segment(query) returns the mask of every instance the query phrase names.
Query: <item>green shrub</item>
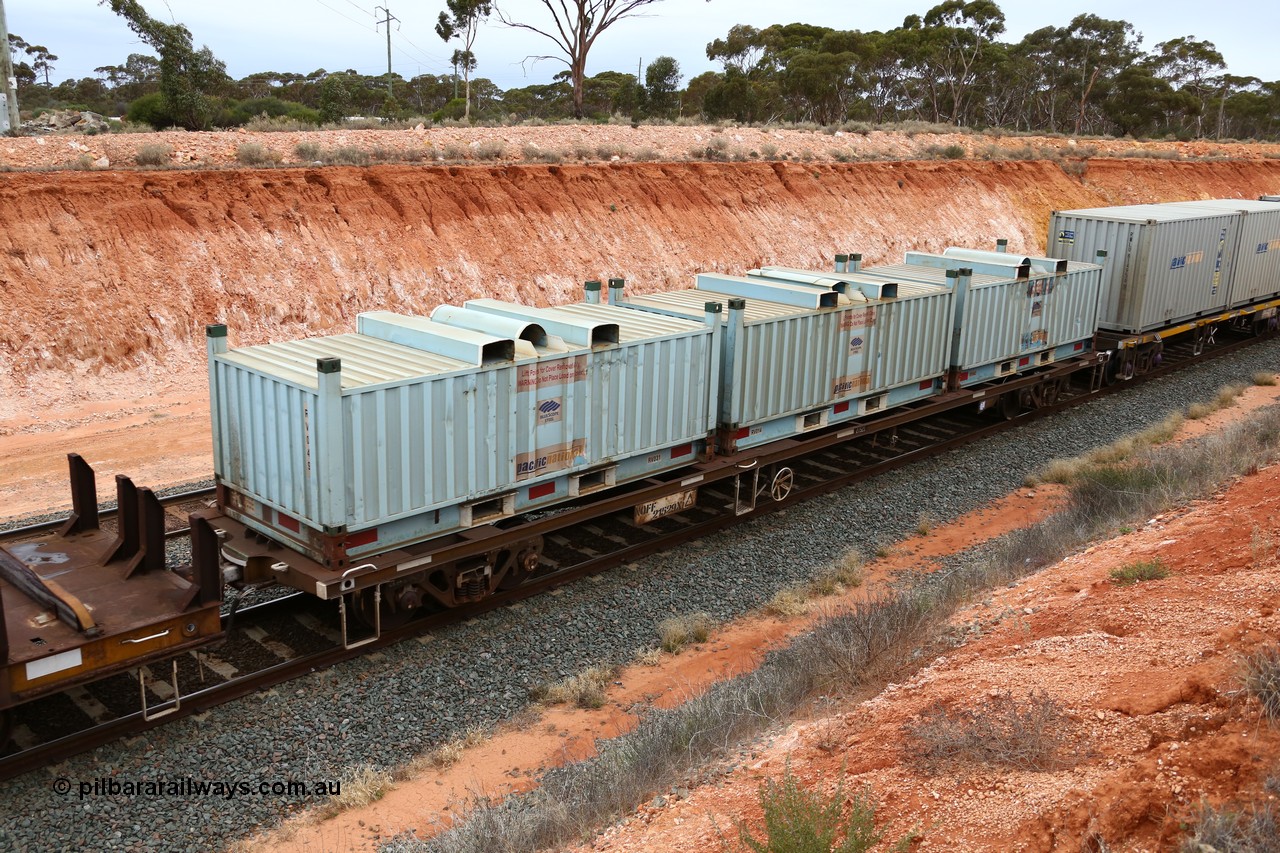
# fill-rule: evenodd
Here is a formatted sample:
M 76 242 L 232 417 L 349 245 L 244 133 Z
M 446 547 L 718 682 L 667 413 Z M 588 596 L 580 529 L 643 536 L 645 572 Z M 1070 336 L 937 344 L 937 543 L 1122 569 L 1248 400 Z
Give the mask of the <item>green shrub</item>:
M 175 121 L 167 108 L 163 95 L 157 92 L 145 95 L 130 103 L 126 112 L 126 118 L 128 122 L 136 124 L 143 124 L 157 130 L 175 125 Z
M 1152 560 L 1134 562 L 1111 570 L 1110 577 L 1118 585 L 1130 585 L 1145 581 L 1163 579 L 1169 577 L 1169 571 L 1158 558 Z
M 864 853 L 883 839 L 883 833 L 875 829 L 875 805 L 869 790 L 852 796 L 848 817 L 843 814 L 845 798 L 842 779 L 832 795 L 826 798 L 818 792 L 802 789 L 789 769 L 780 783 L 771 779 L 761 786 L 759 795 L 763 813 L 763 838 L 756 838 L 744 823 L 738 823 L 739 838 L 743 845 L 755 853 Z M 913 833 L 895 843 L 890 849 L 894 851 L 906 851 L 914 837 Z

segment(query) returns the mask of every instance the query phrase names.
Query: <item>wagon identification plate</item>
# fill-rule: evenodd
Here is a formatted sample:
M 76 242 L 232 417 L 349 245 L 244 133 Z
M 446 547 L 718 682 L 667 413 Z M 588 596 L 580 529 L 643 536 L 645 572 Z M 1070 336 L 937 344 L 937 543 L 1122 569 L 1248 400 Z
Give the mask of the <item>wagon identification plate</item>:
M 634 509 L 634 519 L 637 524 L 647 524 L 662 518 L 694 507 L 697 499 L 697 489 L 693 488 L 685 491 L 636 505 Z

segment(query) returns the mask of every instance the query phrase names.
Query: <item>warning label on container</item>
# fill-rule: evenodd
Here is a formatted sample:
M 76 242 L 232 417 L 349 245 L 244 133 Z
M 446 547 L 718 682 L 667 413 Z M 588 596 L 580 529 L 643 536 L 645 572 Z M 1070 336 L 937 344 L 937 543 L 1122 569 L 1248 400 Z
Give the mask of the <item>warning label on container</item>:
M 517 391 L 528 391 L 540 386 L 564 384 L 585 380 L 587 373 L 587 357 L 584 355 L 535 364 L 537 365 L 520 365 L 517 380 Z
M 528 453 L 518 454 L 516 458 L 515 476 L 518 481 L 534 476 L 571 467 L 579 457 L 585 457 L 586 449 L 586 439 L 578 439 L 570 443 L 550 446 Z
M 833 382 L 831 396 L 840 397 L 866 390 L 870 383 L 870 375 L 867 371 L 863 373 L 845 376 L 838 378 Z
M 876 318 L 876 310 L 873 306 L 864 308 L 853 309 L 843 312 L 840 319 L 839 328 L 842 332 L 858 328 L 864 328 L 874 326 Z

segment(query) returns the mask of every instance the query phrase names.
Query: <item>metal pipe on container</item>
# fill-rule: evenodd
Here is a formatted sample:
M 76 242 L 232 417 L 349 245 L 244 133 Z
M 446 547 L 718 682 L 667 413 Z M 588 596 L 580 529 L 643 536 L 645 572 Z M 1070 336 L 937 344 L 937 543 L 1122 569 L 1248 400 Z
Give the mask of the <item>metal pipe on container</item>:
M 584 286 L 586 303 L 591 304 L 600 304 L 602 283 L 597 280 L 586 281 Z
M 608 304 L 617 305 L 625 301 L 623 290 L 625 286 L 625 280 L 621 278 L 610 278 L 608 285 Z
M 854 253 L 849 255 L 849 265 L 846 271 L 850 273 L 860 272 L 862 268 L 862 262 L 863 256 L 859 253 Z
M 317 358 L 317 395 L 316 462 L 323 469 L 318 478 L 320 485 L 318 518 L 326 535 L 339 535 L 345 531 L 347 516 L 345 483 L 347 482 L 344 439 L 341 364 L 339 357 Z
M 218 372 L 215 356 L 228 352 L 227 326 L 223 324 L 210 324 L 206 326 L 207 366 L 211 400 L 215 401 L 211 411 L 211 423 L 214 464 L 214 472 L 221 475 L 224 471 L 222 452 L 222 444 L 220 440 L 221 426 L 217 411 L 217 402 L 219 398 L 217 387 Z
M 1008 239 L 1004 238 L 999 238 L 996 242 L 996 252 L 1003 254 L 1008 252 Z
M 843 273 L 847 272 L 848 262 L 848 254 L 835 254 L 835 272 L 839 273 Z

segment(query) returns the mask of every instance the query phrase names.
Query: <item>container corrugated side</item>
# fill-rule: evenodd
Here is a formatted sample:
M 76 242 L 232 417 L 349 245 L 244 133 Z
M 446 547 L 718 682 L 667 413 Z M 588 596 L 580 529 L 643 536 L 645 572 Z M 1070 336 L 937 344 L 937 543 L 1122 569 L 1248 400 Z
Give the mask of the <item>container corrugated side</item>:
M 634 333 L 619 344 L 593 350 L 578 348 L 498 365 L 475 366 L 361 335 L 343 335 L 233 350 L 213 358 L 213 403 L 219 478 L 246 495 L 319 529 L 344 525 L 353 531 L 485 496 L 619 458 L 706 437 L 711 420 L 709 388 L 714 339 L 711 328 L 681 321 L 677 330 L 656 338 Z M 325 402 L 315 371 L 316 359 L 341 358 L 341 391 L 336 404 Z
M 1179 210 L 1168 205 L 1140 205 L 1121 208 L 1055 212 L 1051 218 L 1047 249 L 1051 256 L 1092 263 L 1098 249 L 1106 250 L 1099 327 L 1127 333 L 1145 332 L 1226 309 L 1234 247 L 1238 231 L 1238 215 Z
M 974 274 L 960 300 L 962 317 L 956 368 L 967 370 L 1091 339 L 1094 333 L 1101 276 L 1101 266 L 1068 262 L 1067 272 L 1057 274 L 1038 274 L 1019 279 L 1011 266 L 1008 278 L 992 274 Z M 866 273 L 888 278 L 935 282 L 945 276 L 945 269 L 957 270 L 970 266 L 969 262 L 958 258 L 934 256 L 938 264 L 902 264 L 866 269 Z
M 1262 201 L 1230 199 L 1174 203 L 1169 206 L 1206 209 L 1218 212 L 1240 211 L 1243 217 L 1233 265 L 1228 305 L 1236 307 L 1280 295 L 1280 204 Z
M 740 333 L 734 330 L 733 311 L 723 310 L 725 367 L 721 396 L 721 421 L 737 428 L 818 409 L 846 399 L 875 394 L 899 386 L 935 378 L 945 373 L 946 349 L 951 319 L 952 293 L 944 287 L 919 286 L 900 291 L 898 299 L 845 302 L 836 308 L 808 309 L 747 298 Z M 663 310 L 694 316 L 709 296 L 708 290 L 691 290 L 631 297 L 628 303 L 637 308 Z

